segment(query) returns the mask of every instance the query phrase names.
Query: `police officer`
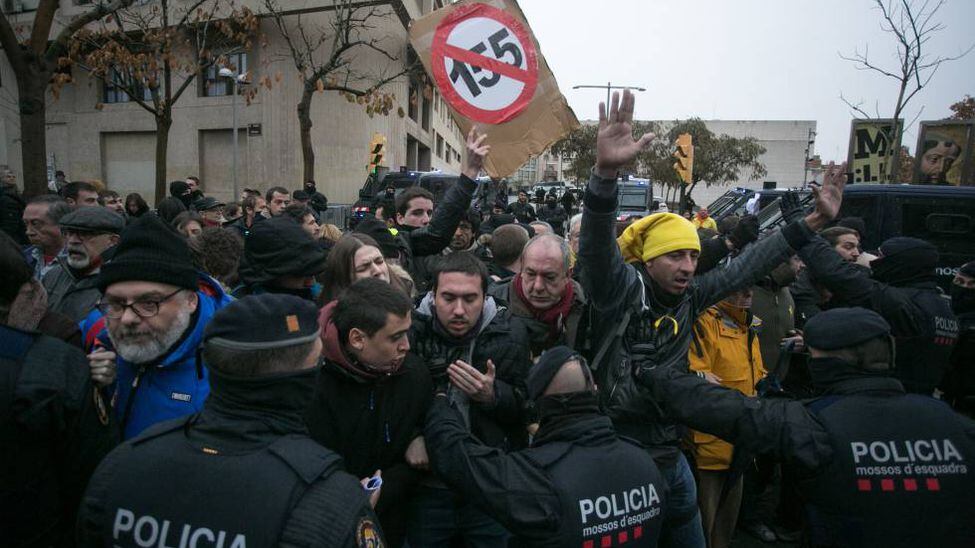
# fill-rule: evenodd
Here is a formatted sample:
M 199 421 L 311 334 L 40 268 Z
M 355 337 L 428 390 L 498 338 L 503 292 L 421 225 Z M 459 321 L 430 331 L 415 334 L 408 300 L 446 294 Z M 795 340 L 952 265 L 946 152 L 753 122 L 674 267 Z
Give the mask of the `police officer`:
M 63 545 L 71 540 L 77 507 L 88 479 L 100 460 L 116 445 L 118 437 L 105 400 L 91 382 L 85 356 L 79 349 L 54 338 L 10 327 L 12 310 L 21 313 L 28 306 L 22 299 L 32 280 L 33 272 L 22 256 L 19 245 L 5 234 L 0 234 L 0 386 L 0 510 L 0 544 L 13 547 Z
M 610 419 L 600 414 L 593 381 L 584 359 L 566 346 L 556 346 L 543 354 L 528 376 L 528 395 L 537 405 L 540 422 L 533 447 L 508 454 L 479 442 L 468 433 L 461 415 L 449 405 L 446 395 L 440 392 L 427 418 L 425 437 L 432 468 L 451 487 L 502 523 L 515 536 L 514 545 L 564 547 L 626 545 L 637 547 L 656 546 L 667 498 L 665 484 L 651 457 L 644 450 L 617 435 Z
M 805 326 L 805 342 L 811 353 L 810 368 L 813 384 L 821 396 L 807 402 L 749 398 L 671 368 L 639 371 L 638 376 L 665 403 L 667 409 L 694 428 L 712 433 L 748 450 L 772 450 L 797 466 L 812 546 L 873 547 L 910 547 L 914 546 L 975 547 L 975 422 L 953 412 L 946 404 L 929 397 L 907 393 L 900 381 L 893 377 L 894 349 L 890 326 L 878 313 L 861 308 L 838 308 L 815 315 Z
M 195 546 L 203 544 L 228 547 L 303 546 L 340 547 L 384 545 L 366 492 L 356 479 L 343 471 L 341 458 L 308 438 L 301 416 L 313 394 L 322 344 L 318 333 L 317 310 L 313 304 L 296 296 L 267 294 L 237 300 L 219 311 L 207 327 L 202 355 L 210 370 L 211 392 L 201 413 L 157 425 L 117 448 L 103 461 L 93 477 L 79 512 L 78 537 L 80 546 Z

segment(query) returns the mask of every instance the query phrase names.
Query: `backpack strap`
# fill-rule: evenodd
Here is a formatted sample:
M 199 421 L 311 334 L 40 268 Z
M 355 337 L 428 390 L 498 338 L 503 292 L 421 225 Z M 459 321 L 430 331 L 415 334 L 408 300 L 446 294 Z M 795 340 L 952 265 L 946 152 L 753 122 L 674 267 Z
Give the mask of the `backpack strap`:
M 608 351 L 612 345 L 618 338 L 622 336 L 628 326 L 630 318 L 632 314 L 632 308 L 628 306 L 615 330 L 606 337 L 590 365 L 592 370 L 596 371 L 601 367 L 602 361 Z
M 291 511 L 280 537 L 279 546 L 286 548 L 303 548 L 314 546 L 342 547 L 349 545 L 349 539 L 354 536 L 357 546 L 367 546 L 369 538 L 379 538 L 379 526 L 371 517 L 371 512 L 367 512 L 368 518 L 363 515 L 363 509 L 368 506 L 365 492 L 355 479 L 347 474 L 339 473 L 341 466 L 332 466 L 323 471 L 320 477 L 306 488 Z M 362 500 L 354 502 L 349 500 L 348 493 L 357 489 L 362 495 Z

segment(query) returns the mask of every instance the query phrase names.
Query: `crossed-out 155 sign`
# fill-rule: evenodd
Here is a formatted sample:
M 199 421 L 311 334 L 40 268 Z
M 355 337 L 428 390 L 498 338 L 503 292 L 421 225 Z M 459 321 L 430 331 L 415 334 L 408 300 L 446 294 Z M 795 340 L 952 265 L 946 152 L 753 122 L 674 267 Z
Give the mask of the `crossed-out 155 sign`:
M 523 24 L 508 13 L 488 5 L 478 3 L 460 7 L 441 21 L 436 30 L 431 50 L 431 62 L 435 81 L 448 103 L 460 113 L 473 121 L 490 124 L 499 124 L 515 118 L 530 104 L 536 88 L 538 76 L 537 54 L 533 40 Z

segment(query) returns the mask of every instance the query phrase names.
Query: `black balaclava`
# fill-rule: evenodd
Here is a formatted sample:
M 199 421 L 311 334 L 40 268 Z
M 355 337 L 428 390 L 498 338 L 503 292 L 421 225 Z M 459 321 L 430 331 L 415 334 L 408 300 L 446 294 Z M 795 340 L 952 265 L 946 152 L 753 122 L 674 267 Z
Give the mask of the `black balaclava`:
M 919 282 L 928 282 L 935 281 L 936 275 L 935 270 L 937 266 L 939 257 L 937 249 L 931 244 L 923 240 L 907 237 L 895 237 L 887 240 L 880 247 L 881 257 L 870 262 L 870 266 L 873 272 L 872 277 L 881 282 L 896 286 Z
M 957 314 L 975 313 L 975 288 L 966 288 L 953 283 L 950 289 L 950 293 L 952 300 L 952 309 Z M 975 260 L 964 265 L 959 269 L 959 273 L 968 277 L 975 278 Z

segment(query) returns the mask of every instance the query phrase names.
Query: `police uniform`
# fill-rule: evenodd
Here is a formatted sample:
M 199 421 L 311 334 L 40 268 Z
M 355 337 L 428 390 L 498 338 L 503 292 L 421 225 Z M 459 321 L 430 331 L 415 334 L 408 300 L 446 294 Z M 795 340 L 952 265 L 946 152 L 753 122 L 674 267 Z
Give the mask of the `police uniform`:
M 961 548 L 975 545 L 975 422 L 953 412 L 945 403 L 923 396 L 906 393 L 900 381 L 890 376 L 891 371 L 873 371 L 835 357 L 818 357 L 810 360 L 811 381 L 822 396 L 807 402 L 750 399 L 686 374 L 672 371 L 641 372 L 640 376 L 679 418 L 692 426 L 757 451 L 773 451 L 797 467 L 812 546 L 869 547 L 932 546 Z M 839 308 L 820 313 L 806 323 L 805 336 L 807 347 L 827 351 L 851 348 L 876 338 L 890 337 L 890 325 L 875 312 L 860 308 Z
M 622 545 L 641 547 L 656 546 L 667 499 L 666 486 L 655 464 L 643 448 L 617 436 L 610 419 L 599 413 L 597 399 L 591 391 L 541 397 L 546 386 L 563 364 L 578 357 L 566 347 L 556 347 L 543 354 L 529 377 L 529 396 L 539 404 L 541 425 L 532 448 L 508 454 L 480 443 L 470 436 L 459 413 L 450 407 L 445 397 L 437 397 L 426 422 L 425 438 L 433 469 L 449 486 L 502 523 L 515 537 L 511 545 L 586 548 Z
M 13 547 L 58 545 L 71 540 L 78 503 L 89 477 L 99 462 L 117 443 L 118 435 L 102 393 L 92 385 L 86 357 L 80 350 L 57 339 L 0 325 L 0 448 L 0 544 Z
M 366 493 L 357 479 L 344 472 L 341 458 L 308 438 L 301 416 L 314 390 L 315 369 L 255 376 L 237 376 L 211 368 L 211 393 L 201 413 L 156 425 L 113 451 L 99 467 L 90 484 L 79 515 L 78 536 L 81 546 L 214 546 L 233 547 L 298 546 L 380 547 L 384 542 Z M 267 294 L 240 299 L 219 311 L 208 326 L 204 343 L 240 351 L 273 349 L 313 342 L 318 335 L 317 310 L 313 304 L 293 296 Z

